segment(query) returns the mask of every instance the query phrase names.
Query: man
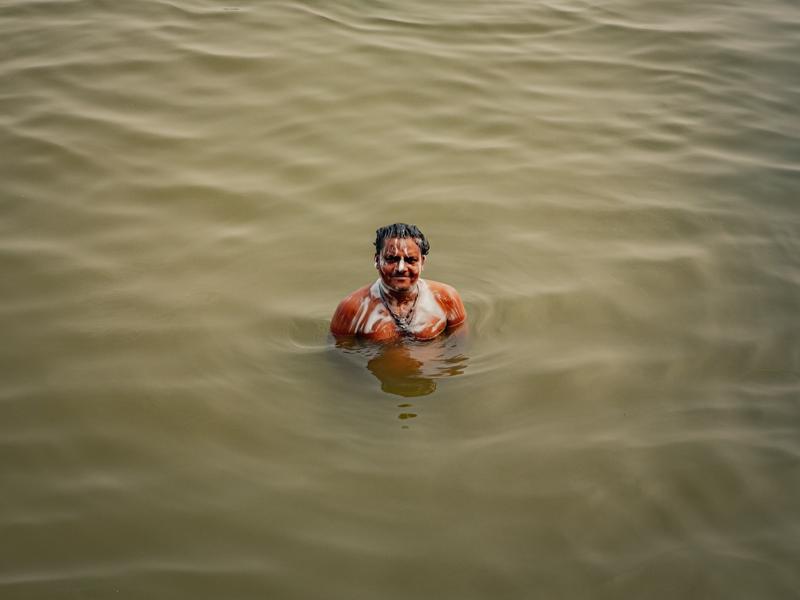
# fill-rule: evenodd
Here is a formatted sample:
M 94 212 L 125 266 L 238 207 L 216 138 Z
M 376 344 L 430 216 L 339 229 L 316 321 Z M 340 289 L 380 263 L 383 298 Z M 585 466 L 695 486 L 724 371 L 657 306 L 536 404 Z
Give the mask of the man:
M 423 280 L 420 276 L 429 250 L 429 244 L 424 235 L 415 225 L 396 223 L 376 230 L 375 253 L 375 266 L 380 276 L 373 284 L 362 287 L 351 294 L 340 303 L 335 312 L 331 324 L 331 332 L 337 336 L 354 336 L 374 340 L 388 340 L 397 339 L 405 336 L 422 340 L 432 339 L 447 329 L 455 328 L 466 321 L 466 313 L 462 301 L 455 289 L 443 283 Z

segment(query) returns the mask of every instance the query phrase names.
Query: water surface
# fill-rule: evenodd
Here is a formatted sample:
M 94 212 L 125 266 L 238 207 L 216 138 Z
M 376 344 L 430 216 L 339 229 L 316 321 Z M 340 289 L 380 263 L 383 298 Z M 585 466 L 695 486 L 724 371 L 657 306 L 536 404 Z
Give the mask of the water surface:
M 790 1 L 708 3 L 640 2 L 284 2 L 6 0 L 0 4 L 0 323 L 4 342 L 0 348 L 0 595 L 4 598 L 593 598 L 787 598 L 800 596 L 800 215 L 796 206 L 800 167 L 800 9 Z M 327 332 L 328 318 L 345 294 L 373 280 L 372 232 L 395 220 L 419 224 L 432 243 L 425 276 L 457 287 L 470 313 L 469 339 L 384 347 L 336 347 Z

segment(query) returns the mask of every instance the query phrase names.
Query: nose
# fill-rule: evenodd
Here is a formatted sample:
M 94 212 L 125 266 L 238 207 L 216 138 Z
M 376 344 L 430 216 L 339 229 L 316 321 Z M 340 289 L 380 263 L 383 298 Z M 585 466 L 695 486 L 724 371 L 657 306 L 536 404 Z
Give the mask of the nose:
M 406 265 L 404 260 L 401 256 L 398 266 L 398 272 L 403 273 L 406 269 Z

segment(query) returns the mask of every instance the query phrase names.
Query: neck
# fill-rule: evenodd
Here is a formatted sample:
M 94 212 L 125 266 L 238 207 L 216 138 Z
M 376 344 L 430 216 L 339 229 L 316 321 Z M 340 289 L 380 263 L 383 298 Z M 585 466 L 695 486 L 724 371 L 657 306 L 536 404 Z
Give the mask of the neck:
M 409 290 L 398 291 L 390 289 L 381 279 L 380 284 L 380 288 L 385 298 L 393 301 L 399 304 L 413 301 L 419 293 L 418 282 Z

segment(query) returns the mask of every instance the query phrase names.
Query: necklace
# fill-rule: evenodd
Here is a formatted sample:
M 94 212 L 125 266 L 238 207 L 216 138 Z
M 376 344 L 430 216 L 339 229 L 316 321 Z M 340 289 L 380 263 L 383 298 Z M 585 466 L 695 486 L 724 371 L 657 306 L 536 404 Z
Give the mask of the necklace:
M 404 317 L 397 314 L 393 311 L 389 305 L 388 300 L 382 287 L 382 285 L 379 289 L 382 302 L 400 330 L 405 333 L 410 335 L 411 333 L 410 326 L 419 296 L 419 288 L 417 288 L 417 294 L 413 301 L 411 308 Z

